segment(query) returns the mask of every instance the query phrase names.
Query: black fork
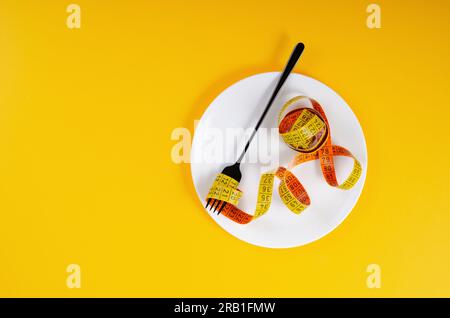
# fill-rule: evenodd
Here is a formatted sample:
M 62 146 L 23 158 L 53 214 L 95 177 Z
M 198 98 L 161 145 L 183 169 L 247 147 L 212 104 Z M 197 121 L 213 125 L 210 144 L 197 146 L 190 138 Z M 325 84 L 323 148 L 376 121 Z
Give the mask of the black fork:
M 257 123 L 248 141 L 247 142 L 243 151 L 236 162 L 232 165 L 228 166 L 223 169 L 222 174 L 226 175 L 234 179 L 239 183 L 242 177 L 242 174 L 240 170 L 240 164 L 245 154 L 249 147 L 251 142 L 265 117 L 274 100 L 291 72 L 296 64 L 302 53 L 304 49 L 304 43 L 298 43 L 294 49 L 286 66 L 280 77 L 272 95 L 267 105 Z M 206 208 L 210 207 L 209 211 L 213 210 L 213 214 L 217 209 L 219 215 L 227 203 L 224 201 L 209 198 L 207 201 Z

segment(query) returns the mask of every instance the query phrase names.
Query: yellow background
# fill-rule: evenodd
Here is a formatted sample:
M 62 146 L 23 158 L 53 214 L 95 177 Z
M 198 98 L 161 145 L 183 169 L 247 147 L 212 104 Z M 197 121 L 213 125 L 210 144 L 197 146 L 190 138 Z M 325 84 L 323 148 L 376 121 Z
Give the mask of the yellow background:
M 366 8 L 370 1 L 262 1 L 76 1 L 81 7 L 81 30 L 71 30 L 66 27 L 68 1 L 1 1 L 0 12 L 0 296 L 174 296 L 249 296 L 326 296 L 450 296 L 450 232 L 448 123 L 450 111 L 450 43 L 450 3 L 446 1 L 378 1 L 382 11 L 382 29 L 366 28 Z M 297 40 L 306 43 L 306 50 L 295 70 L 323 81 L 344 97 L 360 120 L 368 144 L 369 166 L 366 184 L 357 206 L 342 225 L 325 238 L 303 247 L 281 250 L 259 248 L 240 241 L 220 229 L 202 208 L 192 185 L 189 164 L 175 165 L 170 158 L 172 129 L 192 126 L 215 96 L 237 80 L 259 72 L 281 70 Z M 66 288 L 66 267 L 72 263 L 82 266 L 82 289 Z M 382 268 L 382 289 L 366 288 L 366 267 L 373 262 Z

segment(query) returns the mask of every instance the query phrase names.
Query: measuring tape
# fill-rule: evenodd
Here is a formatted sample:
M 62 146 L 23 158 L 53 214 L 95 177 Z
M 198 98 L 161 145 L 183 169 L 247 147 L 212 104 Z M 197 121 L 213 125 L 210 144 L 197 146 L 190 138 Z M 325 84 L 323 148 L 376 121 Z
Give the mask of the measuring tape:
M 289 165 L 289 169 L 282 167 L 262 174 L 260 178 L 256 208 L 253 215 L 240 210 L 237 206 L 243 192 L 238 189 L 238 182 L 230 177 L 223 174 L 217 176 L 206 198 L 227 202 L 221 213 L 230 219 L 240 224 L 246 224 L 263 215 L 269 210 L 272 201 L 274 180 L 276 176 L 280 181 L 278 192 L 281 199 L 288 209 L 298 215 L 309 206 L 311 201 L 306 190 L 296 176 L 289 170 L 303 163 L 315 160 L 320 160 L 322 173 L 327 183 L 331 186 L 344 190 L 350 189 L 356 184 L 362 173 L 362 167 L 358 160 L 345 148 L 331 144 L 330 127 L 326 116 L 320 104 L 313 99 L 305 96 L 298 96 L 289 100 L 282 108 L 278 117 L 278 124 L 280 136 L 289 147 L 299 152 Z M 353 169 L 345 181 L 339 185 L 337 180 L 333 156 L 343 156 L 352 158 L 354 162 Z M 298 107 L 305 102 L 309 103 L 309 107 Z

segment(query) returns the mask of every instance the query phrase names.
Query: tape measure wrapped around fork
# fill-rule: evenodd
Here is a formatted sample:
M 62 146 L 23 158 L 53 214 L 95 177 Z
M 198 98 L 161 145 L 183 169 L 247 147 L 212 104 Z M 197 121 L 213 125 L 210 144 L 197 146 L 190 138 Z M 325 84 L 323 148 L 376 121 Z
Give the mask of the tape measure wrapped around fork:
M 269 210 L 273 194 L 274 177 L 279 179 L 278 193 L 282 201 L 290 211 L 298 215 L 310 205 L 311 201 L 306 190 L 296 176 L 289 170 L 305 162 L 316 160 L 320 160 L 321 170 L 326 182 L 331 186 L 344 190 L 348 190 L 356 184 L 362 173 L 362 168 L 358 160 L 345 148 L 332 144 L 331 139 L 330 127 L 326 116 L 320 104 L 314 99 L 304 96 L 298 96 L 289 100 L 281 109 L 278 119 L 278 124 L 280 136 L 289 147 L 299 152 L 293 159 L 288 168 L 283 167 L 261 174 L 255 211 L 252 215 L 240 210 L 237 206 L 242 193 L 238 188 L 238 182 L 230 177 L 223 174 L 217 176 L 206 198 L 224 201 L 226 204 L 222 211 L 223 215 L 240 224 L 246 224 L 263 215 Z M 353 169 L 345 181 L 339 185 L 337 180 L 333 156 L 344 156 L 352 158 L 354 162 Z M 297 107 L 303 102 L 309 102 L 312 107 Z

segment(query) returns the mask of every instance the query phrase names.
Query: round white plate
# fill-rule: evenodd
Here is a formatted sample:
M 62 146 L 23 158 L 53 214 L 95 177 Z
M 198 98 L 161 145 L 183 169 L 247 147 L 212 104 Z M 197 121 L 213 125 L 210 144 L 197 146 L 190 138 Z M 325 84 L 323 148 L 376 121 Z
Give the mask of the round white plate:
M 330 124 L 332 143 L 346 148 L 351 151 L 362 164 L 363 170 L 361 178 L 352 189 L 345 191 L 329 186 L 322 175 L 319 161 L 305 163 L 292 170 L 306 189 L 311 199 L 311 205 L 299 215 L 294 214 L 283 205 L 277 191 L 279 180 L 275 181 L 271 208 L 265 215 L 245 225 L 238 224 L 221 215 L 214 214 L 205 210 L 225 231 L 244 241 L 258 246 L 274 248 L 284 248 L 300 246 L 317 240 L 335 229 L 348 215 L 356 203 L 363 189 L 367 168 L 367 150 L 364 135 L 358 120 L 346 102 L 336 93 L 321 82 L 300 74 L 291 74 L 274 102 L 249 149 L 246 162 L 241 163 L 242 179 L 238 188 L 244 192 L 238 207 L 252 215 L 255 209 L 260 174 L 280 165 L 286 166 L 297 153 L 286 145 L 272 128 L 277 128 L 277 116 L 283 104 L 295 95 L 305 95 L 315 99 L 322 105 Z M 226 166 L 235 161 L 243 146 L 242 142 L 236 151 L 230 135 L 235 135 L 245 141 L 245 129 L 254 127 L 268 100 L 280 73 L 272 72 L 259 74 L 246 78 L 230 86 L 213 101 L 203 115 L 196 127 L 191 150 L 191 172 L 196 191 L 203 207 L 206 203 L 205 198 L 216 176 Z M 343 182 L 353 167 L 353 160 L 345 157 L 334 157 L 339 182 Z M 269 144 L 274 149 L 267 149 L 256 163 L 255 154 Z

